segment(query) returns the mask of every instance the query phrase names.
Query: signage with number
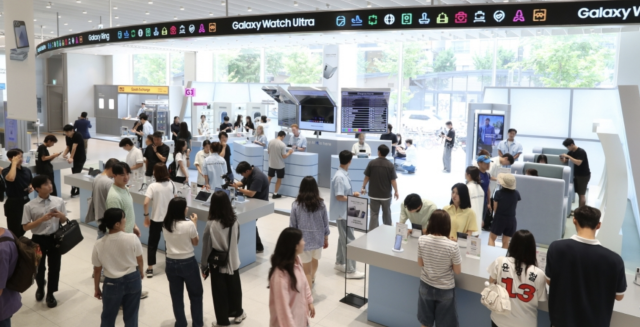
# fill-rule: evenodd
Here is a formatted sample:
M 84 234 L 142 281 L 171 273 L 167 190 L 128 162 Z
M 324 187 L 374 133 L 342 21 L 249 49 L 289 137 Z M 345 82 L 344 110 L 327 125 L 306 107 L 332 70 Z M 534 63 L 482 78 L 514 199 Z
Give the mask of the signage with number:
M 196 89 L 194 88 L 185 88 L 185 96 L 188 97 L 192 97 L 196 96 Z

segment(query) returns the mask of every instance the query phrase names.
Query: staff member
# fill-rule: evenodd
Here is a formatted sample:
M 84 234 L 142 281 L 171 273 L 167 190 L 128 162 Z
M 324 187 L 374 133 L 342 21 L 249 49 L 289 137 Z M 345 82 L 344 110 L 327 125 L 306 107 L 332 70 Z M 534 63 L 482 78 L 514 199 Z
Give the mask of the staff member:
M 452 121 L 446 121 L 446 127 L 448 130 L 446 134 L 443 131 L 440 136 L 445 139 L 443 153 L 443 164 L 444 168 L 443 171 L 450 174 L 451 168 L 451 158 L 452 150 L 454 146 L 455 142 L 455 131 L 452 126 Z
M 413 228 L 418 228 L 422 230 L 424 235 L 426 232 L 426 228 L 431 215 L 437 208 L 436 204 L 427 199 L 422 199 L 419 194 L 412 193 L 406 197 L 401 205 L 400 218 L 400 223 L 405 223 L 408 219 L 411 223 L 411 227 L 408 232 L 411 233 Z
M 228 134 L 225 132 L 220 132 L 218 135 L 219 140 L 222 147 L 220 154 L 225 160 L 226 162 L 227 173 L 230 180 L 233 181 L 234 179 L 233 170 L 232 172 L 230 161 L 231 163 L 231 151 L 230 147 L 227 142 L 228 140 Z
M 198 129 L 199 135 L 205 135 L 209 134 L 209 126 L 207 122 L 206 121 L 206 115 L 201 115 L 201 121 L 198 126 Z
M 247 197 L 268 201 L 269 191 L 269 186 L 270 184 L 266 175 L 257 167 L 251 165 L 245 161 L 241 161 L 236 168 L 236 172 L 244 178 L 239 182 L 234 183 L 233 187 Z M 256 249 L 257 253 L 261 253 L 264 251 L 264 247 L 262 243 L 256 226 Z M 247 186 L 247 189 L 244 189 L 243 186 Z
M 53 184 L 53 188 L 52 195 L 57 196 L 56 186 L 54 182 L 54 171 L 52 166 L 51 161 L 62 154 L 62 152 L 56 153 L 50 155 L 48 148 L 53 146 L 57 141 L 56 135 L 49 134 L 44 138 L 44 143 L 39 146 L 37 150 L 36 173 L 40 175 L 45 175 L 49 177 Z
M 297 124 L 293 124 L 291 125 L 293 136 L 291 143 L 292 143 L 292 147 L 295 151 L 304 152 L 306 151 L 307 145 L 307 141 L 306 137 L 302 135 L 298 125 Z
M 52 184 L 48 177 L 44 175 L 38 175 L 32 179 L 32 185 L 38 193 L 38 196 L 25 205 L 22 219 L 22 223 L 24 231 L 31 230 L 33 234 L 32 238 L 33 242 L 39 244 L 42 253 L 36 277 L 37 288 L 36 295 L 36 300 L 41 301 L 45 296 L 44 290 L 45 282 L 47 286 L 46 303 L 49 308 L 53 308 L 57 306 L 57 301 L 54 296 L 53 293 L 58 291 L 58 286 L 60 274 L 61 259 L 61 255 L 57 248 L 52 235 L 59 229 L 59 225 L 67 221 L 65 204 L 61 198 L 55 196 L 51 196 L 52 190 Z M 49 269 L 47 282 L 45 280 L 45 263 L 48 263 Z
M 392 133 L 393 126 L 390 124 L 388 124 L 388 133 L 380 135 L 380 140 L 390 140 L 392 143 L 391 149 L 392 153 L 392 156 L 395 156 L 395 153 L 396 147 L 399 143 L 396 134 Z
M 144 152 L 144 157 L 146 160 L 146 167 L 145 176 L 150 177 L 153 175 L 153 167 L 158 163 L 166 163 L 170 150 L 169 146 L 163 144 L 162 140 L 163 132 L 157 132 L 153 134 L 153 145 L 146 148 Z
M 232 129 L 233 125 L 228 121 L 230 121 L 229 116 L 225 116 L 223 120 L 225 121 L 220 125 L 219 130 L 221 132 L 232 132 Z
M 88 114 L 86 113 L 88 112 L 82 112 L 80 118 L 74 122 L 74 127 L 78 133 L 80 133 L 84 141 L 84 145 L 86 150 L 88 146 L 88 141 L 91 137 L 89 132 L 89 128 L 92 128 L 91 122 L 87 119 Z
M 569 151 L 568 153 L 560 155 L 560 160 L 564 163 L 571 161 L 574 165 L 574 181 L 575 191 L 579 196 L 579 207 L 586 206 L 586 198 L 585 196 L 588 184 L 590 180 L 590 171 L 588 157 L 585 150 L 576 146 L 572 138 L 568 138 L 562 143 Z
M 86 160 L 86 150 L 84 146 L 84 141 L 80 133 L 75 132 L 74 127 L 69 124 L 64 126 L 63 130 L 66 136 L 66 143 L 67 147 L 63 154 L 63 158 L 67 159 L 68 163 L 72 164 L 72 173 L 74 174 L 82 172 L 83 166 Z M 79 188 L 75 187 L 72 187 L 71 193 L 71 197 L 79 195 Z M 66 155 L 70 153 L 68 160 Z
M 352 152 L 354 156 L 357 156 L 360 152 L 365 153 L 368 158 L 371 154 L 371 150 L 370 146 L 366 143 L 365 142 L 366 135 L 364 133 L 360 133 L 358 136 L 358 142 L 355 143 L 352 147 L 351 152 Z
M 2 174 L 6 182 L 6 191 L 7 199 L 4 205 L 4 210 L 7 221 L 8 229 L 18 238 L 22 237 L 25 233 L 21 225 L 23 213 L 24 205 L 29 202 L 28 196 L 33 190 L 31 183 L 33 177 L 30 169 L 22 167 L 23 153 L 22 149 L 12 149 L 7 152 L 7 157 L 11 162 L 10 166 L 2 170 Z
M 144 140 L 145 138 L 146 140 L 147 135 L 151 135 L 154 134 L 154 130 L 152 125 L 148 122 L 148 118 L 147 114 L 142 113 L 139 117 L 141 126 L 142 126 L 142 130 L 140 131 L 136 130 L 136 134 Z M 141 148 L 145 149 L 146 148 L 146 144 L 142 144 Z
M 523 151 L 523 146 L 515 141 L 515 137 L 517 133 L 517 130 L 511 127 L 508 131 L 508 139 L 501 141 L 498 145 L 498 153 L 500 157 L 506 154 L 511 154 L 516 162 Z
M 139 109 L 137 113 L 137 116 L 139 116 L 144 113 L 145 113 L 146 108 L 146 104 L 145 103 L 141 103 L 141 107 Z

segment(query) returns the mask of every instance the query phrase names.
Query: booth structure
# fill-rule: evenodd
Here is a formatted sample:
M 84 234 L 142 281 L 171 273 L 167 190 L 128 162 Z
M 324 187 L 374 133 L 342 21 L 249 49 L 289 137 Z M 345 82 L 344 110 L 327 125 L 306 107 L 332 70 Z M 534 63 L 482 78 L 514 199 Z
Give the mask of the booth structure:
M 299 187 L 303 178 L 307 176 L 311 176 L 318 180 L 318 163 L 319 155 L 315 153 L 305 152 L 295 152 L 285 159 L 285 176 L 281 184 L 278 194 L 291 197 L 297 197 L 299 192 Z M 263 172 L 267 173 L 269 168 L 268 155 L 268 150 L 263 149 Z M 273 193 L 275 189 L 276 177 L 274 177 L 271 182 L 269 192 Z

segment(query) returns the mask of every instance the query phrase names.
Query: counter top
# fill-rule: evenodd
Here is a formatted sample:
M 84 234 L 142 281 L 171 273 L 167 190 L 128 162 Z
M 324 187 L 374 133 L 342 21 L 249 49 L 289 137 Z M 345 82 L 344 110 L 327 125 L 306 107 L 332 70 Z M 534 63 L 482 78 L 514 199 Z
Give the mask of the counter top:
M 59 170 L 69 168 L 73 167 L 72 166 L 72 164 L 70 164 L 64 159 L 60 157 L 57 158 L 52 160 L 51 162 L 54 170 Z M 35 157 L 31 157 L 29 164 L 23 164 L 23 167 L 27 167 L 30 168 L 35 174 Z M 5 153 L 4 159 L 0 159 L 0 167 L 4 169 L 10 165 L 10 160 L 6 159 L 6 155 Z

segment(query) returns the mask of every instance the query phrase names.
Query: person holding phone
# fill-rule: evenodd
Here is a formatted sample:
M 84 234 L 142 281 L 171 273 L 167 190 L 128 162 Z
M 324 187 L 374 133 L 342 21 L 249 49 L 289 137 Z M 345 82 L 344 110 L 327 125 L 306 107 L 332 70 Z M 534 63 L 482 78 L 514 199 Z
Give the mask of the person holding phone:
M 43 144 L 39 145 L 37 149 L 36 172 L 40 175 L 44 175 L 48 176 L 52 183 L 52 196 L 58 196 L 57 189 L 54 180 L 54 170 L 51 161 L 56 158 L 60 156 L 62 152 L 55 153 L 50 156 L 48 149 L 57 143 L 57 139 L 55 135 L 49 133 L 44 139 Z
M 22 166 L 23 158 L 23 151 L 17 148 L 7 151 L 7 157 L 11 163 L 9 166 L 2 170 L 2 174 L 6 185 L 6 192 L 7 198 L 4 204 L 4 212 L 6 217 L 8 228 L 16 237 L 21 238 L 25 233 L 22 224 L 24 206 L 29 202 L 29 195 L 33 190 L 31 184 L 33 176 L 31 170 Z
M 66 144 L 67 146 L 64 151 L 62 156 L 67 159 L 68 163 L 72 164 L 72 174 L 82 173 L 83 166 L 86 161 L 86 150 L 84 146 L 84 141 L 80 133 L 76 132 L 73 126 L 68 124 L 63 127 L 64 134 L 66 135 Z M 72 187 L 71 192 L 71 197 L 78 196 L 79 194 L 79 187 Z M 66 158 L 69 153 L 69 159 Z

